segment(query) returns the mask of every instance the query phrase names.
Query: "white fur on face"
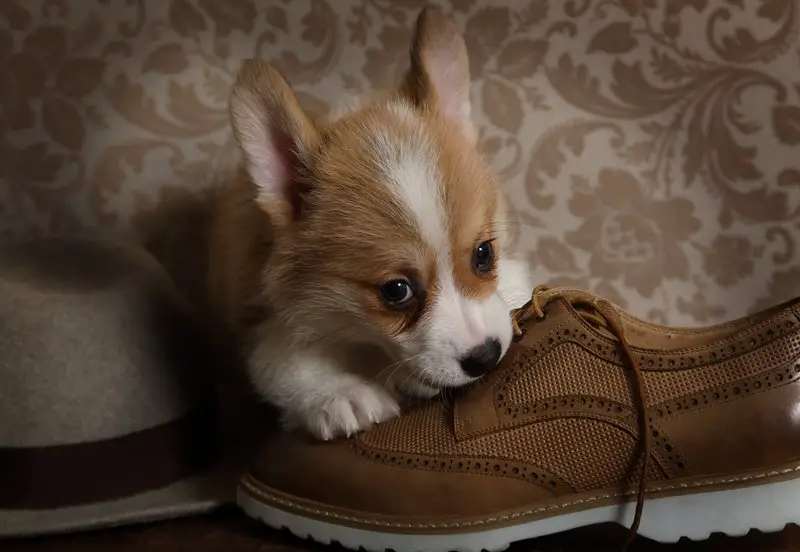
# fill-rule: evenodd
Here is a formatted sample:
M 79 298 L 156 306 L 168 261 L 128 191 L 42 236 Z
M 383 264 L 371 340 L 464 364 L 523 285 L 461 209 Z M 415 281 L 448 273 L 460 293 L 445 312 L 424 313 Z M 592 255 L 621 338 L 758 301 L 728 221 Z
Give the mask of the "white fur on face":
M 459 386 L 475 380 L 461 369 L 459 360 L 488 339 L 495 339 L 500 342 L 504 355 L 510 343 L 512 331 L 508 304 L 499 290 L 487 299 L 477 300 L 468 297 L 457 287 L 449 231 L 450 218 L 444 199 L 444 186 L 437 162 L 436 146 L 427 134 L 421 118 L 405 103 L 390 104 L 389 109 L 399 124 L 415 129 L 410 139 L 401 139 L 387 131 L 375 131 L 375 142 L 383 173 L 387 176 L 386 182 L 399 207 L 407 212 L 417 227 L 427 246 L 435 255 L 438 279 L 435 283 L 434 303 L 426 307 L 426 312 L 414 327 L 403 334 L 398 340 L 406 357 L 415 359 L 409 363 L 419 379 L 430 387 Z
M 399 139 L 388 131 L 378 131 L 375 136 L 378 161 L 381 165 L 381 172 L 386 175 L 388 187 L 398 203 L 398 207 L 408 212 L 422 235 L 436 252 L 446 253 L 449 258 L 449 239 L 445 223 L 444 192 L 438 172 L 435 147 L 423 128 L 421 121 L 405 103 L 390 103 L 390 111 L 401 125 L 413 128 L 412 139 L 408 141 Z
M 522 307 L 530 298 L 533 287 L 533 282 L 528 265 L 524 261 L 513 259 L 505 259 L 501 258 L 498 264 L 497 270 L 498 274 L 498 292 L 509 309 L 514 309 Z
M 475 380 L 461 369 L 459 360 L 464 357 L 474 348 L 481 345 L 488 339 L 499 340 L 504 355 L 510 344 L 512 329 L 508 307 L 497 292 L 483 300 L 468 299 L 457 289 L 451 271 L 439 280 L 437 298 L 434 304 L 429 307 L 429 311 L 411 332 L 409 342 L 422 349 L 423 353 L 416 367 L 423 380 L 438 386 L 460 386 Z

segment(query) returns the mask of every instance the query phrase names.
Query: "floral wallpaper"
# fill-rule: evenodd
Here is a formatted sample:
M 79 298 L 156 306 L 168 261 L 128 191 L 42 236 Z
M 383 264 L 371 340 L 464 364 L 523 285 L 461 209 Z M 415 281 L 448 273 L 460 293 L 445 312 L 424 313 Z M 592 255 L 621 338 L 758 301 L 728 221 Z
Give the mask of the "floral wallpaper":
M 576 284 L 597 290 L 643 317 L 662 322 L 693 325 L 719 322 L 800 294 L 800 3 L 794 0 L 454 0 L 431 2 L 446 7 L 464 31 L 471 58 L 474 112 L 483 147 L 499 172 L 515 210 L 514 228 L 538 281 Z M 120 234 L 148 245 L 189 292 L 199 293 L 209 189 L 227 175 L 236 161 L 226 110 L 228 89 L 242 58 L 266 57 L 285 73 L 309 111 L 322 113 L 349 95 L 395 84 L 404 70 L 412 24 L 422 0 L 2 0 L 0 14 L 0 239 L 22 234 L 80 230 Z

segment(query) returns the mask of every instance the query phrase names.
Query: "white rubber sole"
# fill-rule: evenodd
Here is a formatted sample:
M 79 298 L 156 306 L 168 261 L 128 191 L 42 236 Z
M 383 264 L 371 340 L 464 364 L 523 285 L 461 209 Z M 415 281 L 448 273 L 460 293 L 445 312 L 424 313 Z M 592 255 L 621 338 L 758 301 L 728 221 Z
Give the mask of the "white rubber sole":
M 482 531 L 441 534 L 394 533 L 356 528 L 301 516 L 260 502 L 240 486 L 237 495 L 238 506 L 248 515 L 276 529 L 286 529 L 300 538 L 309 538 L 322 544 L 338 543 L 344 547 L 355 550 L 362 548 L 370 552 L 383 552 L 388 549 L 398 552 L 492 552 L 505 550 L 511 543 L 596 524 L 610 522 L 628 527 L 632 520 L 635 504 L 605 506 L 516 525 Z M 731 536 L 742 536 L 754 528 L 763 532 L 780 532 L 787 524 L 800 522 L 800 477 L 756 486 L 686 495 L 647 499 L 645 503 L 638 535 L 666 543 L 675 542 L 684 537 L 694 540 L 704 540 L 714 533 L 722 533 Z

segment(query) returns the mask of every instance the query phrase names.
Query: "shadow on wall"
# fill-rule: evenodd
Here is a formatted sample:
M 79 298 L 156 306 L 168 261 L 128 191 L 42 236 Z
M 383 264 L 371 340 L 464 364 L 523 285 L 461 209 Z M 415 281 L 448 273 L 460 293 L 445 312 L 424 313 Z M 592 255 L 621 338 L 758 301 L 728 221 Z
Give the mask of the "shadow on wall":
M 212 193 L 206 192 L 187 197 L 183 195 L 173 198 L 165 198 L 159 205 L 142 217 L 139 223 L 140 232 L 143 237 L 143 244 L 164 266 L 178 285 L 196 305 L 204 305 L 206 264 L 206 255 L 208 240 L 208 230 L 212 214 Z
M 256 16 L 256 2 L 232 1 L 230 10 L 219 10 L 217 2 L 176 0 L 172 2 L 145 1 L 124 4 L 68 3 L 60 0 L 7 1 L 0 3 L 0 119 L 0 239 L 22 235 L 93 231 L 111 233 L 141 243 L 163 263 L 178 284 L 196 304 L 202 300 L 208 226 L 212 210 L 213 188 L 231 173 L 237 160 L 237 150 L 231 136 L 227 111 L 228 92 L 240 60 L 259 48 L 266 56 L 276 52 L 278 35 L 243 36 L 241 31 L 252 30 Z M 299 94 L 315 112 L 327 112 L 327 105 L 306 94 Z M 275 25 L 287 24 L 279 18 Z

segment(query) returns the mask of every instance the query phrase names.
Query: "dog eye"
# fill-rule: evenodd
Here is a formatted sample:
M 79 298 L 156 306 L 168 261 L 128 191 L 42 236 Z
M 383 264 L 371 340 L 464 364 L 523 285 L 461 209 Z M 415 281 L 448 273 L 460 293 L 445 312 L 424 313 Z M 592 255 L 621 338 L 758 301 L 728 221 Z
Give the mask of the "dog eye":
M 484 274 L 490 271 L 494 265 L 494 254 L 492 244 L 490 241 L 486 241 L 479 244 L 473 252 L 472 266 L 473 270 L 476 274 Z
M 398 279 L 386 283 L 380 287 L 381 296 L 386 305 L 392 308 L 397 308 L 403 306 L 414 298 L 414 294 L 409 283 L 406 280 Z

